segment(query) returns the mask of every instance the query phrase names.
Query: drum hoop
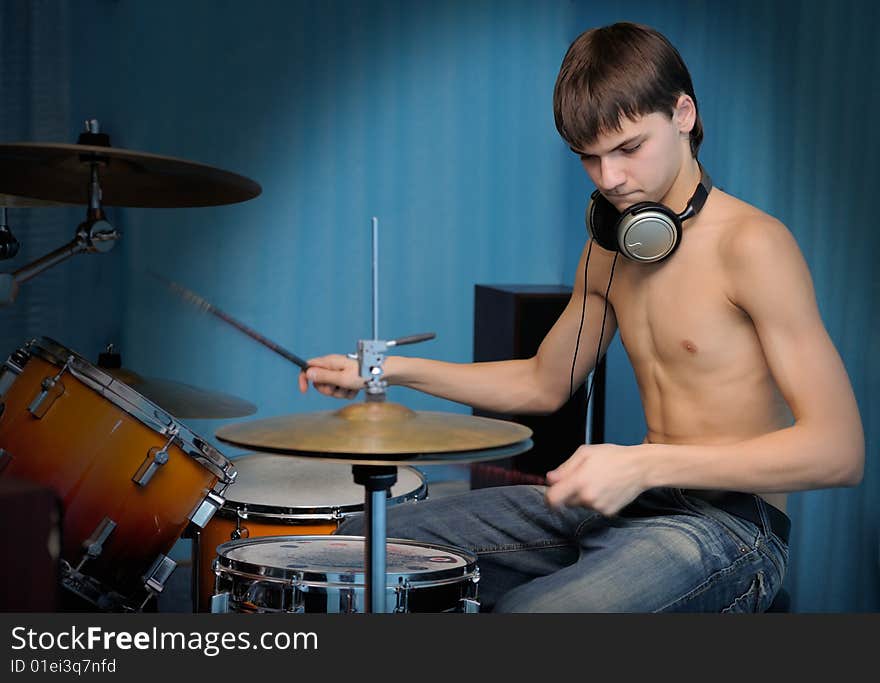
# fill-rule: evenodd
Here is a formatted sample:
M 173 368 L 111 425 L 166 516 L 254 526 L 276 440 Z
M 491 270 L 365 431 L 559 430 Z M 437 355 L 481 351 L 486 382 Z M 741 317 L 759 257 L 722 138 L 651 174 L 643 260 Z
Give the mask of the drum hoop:
M 69 371 L 75 378 L 150 429 L 166 437 L 176 430 L 176 442 L 185 453 L 211 472 L 226 484 L 232 483 L 236 475 L 232 462 L 182 423 L 130 387 L 94 365 L 80 355 L 48 337 L 30 340 L 27 346 L 30 353 L 60 368 L 72 358 Z
M 277 584 L 289 587 L 328 588 L 340 589 L 349 588 L 365 588 L 365 582 L 305 579 L 302 572 L 293 572 L 296 576 L 285 578 L 243 570 L 232 566 L 223 566 L 218 563 L 215 574 L 239 577 L 264 583 Z M 471 571 L 445 578 L 440 578 L 433 580 L 415 580 L 407 579 L 393 583 L 386 584 L 386 589 L 394 591 L 425 588 L 456 584 L 468 581 L 475 582 L 479 581 L 479 570 L 474 566 Z M 389 578 L 394 575 L 388 574 Z
M 247 577 L 251 575 L 261 581 L 295 587 L 300 585 L 315 586 L 325 585 L 335 587 L 363 587 L 366 583 L 365 571 L 333 572 L 320 572 L 304 568 L 295 569 L 263 565 L 248 561 L 229 558 L 226 553 L 241 546 L 280 542 L 294 543 L 311 540 L 328 541 L 337 540 L 356 540 L 363 541 L 363 537 L 335 535 L 271 536 L 225 542 L 217 546 L 217 555 L 214 561 L 214 571 L 216 575 L 228 573 Z M 475 581 L 479 574 L 475 555 L 463 549 L 438 544 L 415 542 L 407 539 L 387 538 L 388 543 L 434 549 L 451 554 L 465 561 L 465 567 L 448 567 L 416 573 L 386 571 L 387 580 L 390 584 L 423 587 L 461 582 L 469 580 Z
M 227 496 L 225 504 L 215 513 L 218 517 L 229 519 L 281 521 L 288 520 L 292 523 L 306 523 L 310 520 L 338 520 L 353 513 L 363 512 L 365 503 L 340 504 L 317 506 L 276 506 L 236 500 Z M 428 486 L 426 481 L 422 479 L 420 486 L 414 490 L 401 495 L 391 497 L 386 500 L 386 504 L 395 505 L 407 502 L 423 500 L 427 497 Z

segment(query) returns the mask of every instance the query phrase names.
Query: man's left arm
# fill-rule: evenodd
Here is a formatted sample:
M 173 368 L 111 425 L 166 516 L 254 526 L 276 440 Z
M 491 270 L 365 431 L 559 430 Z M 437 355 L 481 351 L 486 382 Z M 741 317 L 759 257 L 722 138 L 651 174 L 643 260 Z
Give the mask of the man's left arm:
M 792 426 L 736 443 L 715 446 L 652 444 L 625 447 L 606 445 L 582 447 L 571 459 L 549 475 L 548 503 L 590 505 L 606 514 L 613 514 L 645 489 L 663 486 L 747 491 L 761 493 L 784 492 L 859 484 L 863 475 L 864 434 L 852 387 L 841 359 L 822 322 L 817 308 L 809 271 L 793 237 L 783 225 L 770 217 L 744 225 L 724 255 L 734 302 L 751 317 L 771 372 L 795 419 Z M 572 487 L 572 468 L 577 468 L 580 486 Z

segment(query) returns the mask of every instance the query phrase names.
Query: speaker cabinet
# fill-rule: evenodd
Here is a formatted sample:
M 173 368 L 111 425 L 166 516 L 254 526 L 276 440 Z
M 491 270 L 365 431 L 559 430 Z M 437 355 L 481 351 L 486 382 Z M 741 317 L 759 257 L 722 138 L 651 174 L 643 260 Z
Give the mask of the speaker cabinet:
M 1 477 L 0 482 L 0 517 L 3 521 L 0 537 L 0 591 L 0 612 L 54 612 L 60 608 L 60 587 L 59 566 L 62 516 L 61 505 L 54 492 L 42 485 L 11 477 Z
M 571 295 L 571 287 L 551 285 L 475 285 L 474 362 L 530 358 L 536 353 L 541 342 L 565 308 Z M 474 410 L 474 415 L 514 421 L 532 429 L 534 446 L 532 450 L 509 459 L 471 464 L 471 489 L 514 483 L 541 483 L 546 472 L 562 463 L 587 439 L 587 413 L 586 388 L 582 386 L 564 406 L 551 415 L 507 415 Z M 602 439 L 601 412 L 594 409 L 591 422 L 591 442 L 598 442 Z M 604 359 L 597 371 L 593 399 L 596 405 L 602 405 Z

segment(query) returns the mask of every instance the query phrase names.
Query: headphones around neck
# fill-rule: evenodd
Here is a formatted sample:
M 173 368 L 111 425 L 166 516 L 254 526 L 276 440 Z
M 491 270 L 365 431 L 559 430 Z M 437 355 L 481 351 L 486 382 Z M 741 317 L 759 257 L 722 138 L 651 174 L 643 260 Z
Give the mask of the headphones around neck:
M 667 258 L 677 249 L 681 241 L 683 221 L 693 217 L 701 210 L 713 186 L 711 179 L 701 166 L 701 179 L 683 212 L 679 215 L 665 205 L 655 202 L 638 202 L 620 213 L 597 189 L 592 193 L 586 215 L 586 221 L 589 232 L 599 245 L 607 250 L 620 253 L 632 260 L 644 263 L 655 263 Z

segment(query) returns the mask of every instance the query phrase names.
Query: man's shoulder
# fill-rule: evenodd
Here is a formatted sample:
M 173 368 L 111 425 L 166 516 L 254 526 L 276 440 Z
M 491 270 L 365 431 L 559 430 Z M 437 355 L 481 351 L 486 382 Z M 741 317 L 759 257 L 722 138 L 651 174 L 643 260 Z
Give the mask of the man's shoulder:
M 715 208 L 715 218 L 719 227 L 718 252 L 725 265 L 735 268 L 751 265 L 757 265 L 778 255 L 798 249 L 791 232 L 779 219 L 740 199 L 724 193 L 720 193 Z

